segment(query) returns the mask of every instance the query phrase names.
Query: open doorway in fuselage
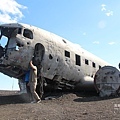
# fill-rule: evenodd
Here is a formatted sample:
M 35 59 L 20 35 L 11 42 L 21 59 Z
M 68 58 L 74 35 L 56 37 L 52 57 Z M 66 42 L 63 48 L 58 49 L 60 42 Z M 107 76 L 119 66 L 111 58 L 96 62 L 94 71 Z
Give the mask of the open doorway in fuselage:
M 37 84 L 38 82 L 37 86 L 36 91 L 40 97 L 41 99 L 42 97 L 44 92 L 43 87 L 45 78 L 42 76 L 42 72 L 43 68 L 42 64 L 41 64 L 45 53 L 45 49 L 43 45 L 39 43 L 38 42 L 35 46 L 34 55 L 34 63 L 37 67 L 37 70 L 38 74 L 37 72 L 38 77 L 37 81 L 38 79 Z
M 43 45 L 39 43 L 38 42 L 35 46 L 34 55 L 34 60 L 36 67 L 37 65 L 38 67 L 39 63 L 40 65 L 43 59 L 43 57 L 45 53 L 45 49 Z

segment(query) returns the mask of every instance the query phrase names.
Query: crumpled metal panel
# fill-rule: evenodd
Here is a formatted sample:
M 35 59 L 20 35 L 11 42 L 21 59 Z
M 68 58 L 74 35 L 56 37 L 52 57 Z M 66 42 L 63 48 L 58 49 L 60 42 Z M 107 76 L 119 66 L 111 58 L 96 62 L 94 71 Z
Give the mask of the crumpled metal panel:
M 24 48 L 19 49 L 19 51 L 16 50 L 16 51 L 9 50 L 7 53 L 8 58 L 3 60 L 3 64 L 5 65 L 9 65 L 20 66 L 24 69 L 27 69 L 29 62 L 31 59 L 32 54 L 29 53 L 33 53 L 33 50 L 29 48 L 28 50 L 28 47 L 26 47 Z

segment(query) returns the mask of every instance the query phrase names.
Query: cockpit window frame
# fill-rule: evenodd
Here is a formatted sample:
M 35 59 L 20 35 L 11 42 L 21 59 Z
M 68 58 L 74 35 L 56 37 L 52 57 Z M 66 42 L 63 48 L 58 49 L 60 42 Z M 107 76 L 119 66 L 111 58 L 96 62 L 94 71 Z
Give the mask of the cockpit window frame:
M 18 34 L 22 34 L 22 28 L 18 28 Z
M 23 31 L 23 35 L 24 37 L 29 39 L 33 39 L 33 31 L 30 30 L 25 28 Z M 26 32 L 26 33 L 25 34 L 25 32 Z

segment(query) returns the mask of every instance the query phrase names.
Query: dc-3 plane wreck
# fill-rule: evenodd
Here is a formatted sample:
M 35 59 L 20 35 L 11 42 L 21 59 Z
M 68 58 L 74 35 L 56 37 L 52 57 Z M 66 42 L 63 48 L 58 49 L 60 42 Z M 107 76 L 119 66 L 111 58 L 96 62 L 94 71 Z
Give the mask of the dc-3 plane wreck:
M 20 74 L 20 71 L 27 71 L 29 68 L 29 64 L 30 60 L 34 57 L 34 61 L 39 71 L 41 65 L 43 68 L 42 73 L 41 73 L 43 78 L 44 78 L 47 85 L 44 87 L 50 87 L 56 89 L 65 89 L 88 90 L 95 90 L 100 93 L 101 96 L 108 96 L 112 94 L 115 94 L 120 92 L 120 74 L 118 69 L 112 66 L 103 60 L 85 50 L 81 47 L 77 45 L 72 43 L 65 39 L 59 36 L 45 30 L 29 25 L 21 23 L 12 23 L 8 24 L 1 24 L 0 27 L 0 39 L 1 43 L 5 43 L 3 45 L 1 44 L 0 49 L 0 72 L 8 76 L 19 79 L 19 78 L 15 77 Z M 40 79 L 38 77 L 38 84 Z

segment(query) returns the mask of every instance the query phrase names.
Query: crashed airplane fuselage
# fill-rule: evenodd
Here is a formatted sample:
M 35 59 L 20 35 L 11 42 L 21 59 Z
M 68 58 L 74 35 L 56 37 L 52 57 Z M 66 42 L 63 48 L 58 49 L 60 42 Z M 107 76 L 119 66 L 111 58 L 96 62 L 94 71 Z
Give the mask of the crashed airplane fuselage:
M 27 71 L 29 68 L 29 63 L 33 56 L 35 57 L 36 65 L 42 64 L 43 68 L 42 74 L 48 84 L 53 87 L 58 88 L 71 88 L 69 87 L 82 89 L 84 90 L 90 88 L 90 89 L 94 88 L 94 84 L 93 83 L 95 74 L 98 69 L 106 65 L 108 65 L 109 64 L 96 56 L 90 53 L 79 46 L 70 42 L 67 40 L 52 33 L 36 27 L 30 25 L 24 24 L 12 23 L 10 24 L 4 24 L 0 25 L 0 36 L 1 40 L 0 53 L 0 72 L 1 72 L 8 76 L 16 78 L 17 75 L 20 74 L 20 71 Z M 8 67 L 11 66 L 10 68 Z

